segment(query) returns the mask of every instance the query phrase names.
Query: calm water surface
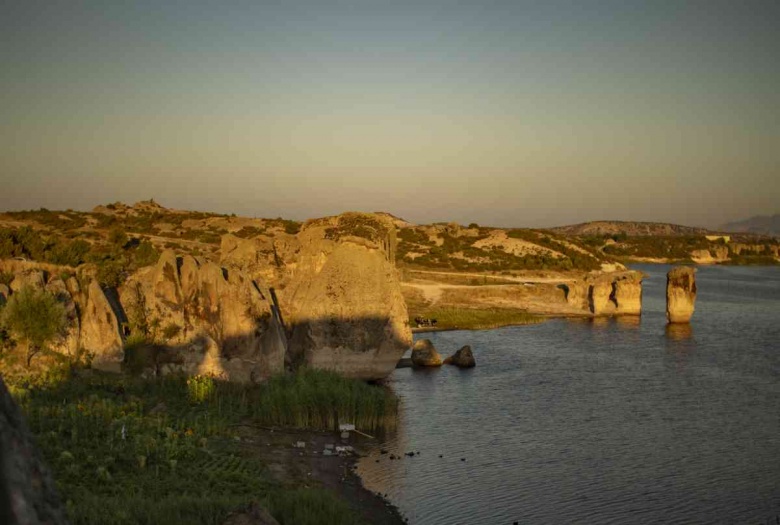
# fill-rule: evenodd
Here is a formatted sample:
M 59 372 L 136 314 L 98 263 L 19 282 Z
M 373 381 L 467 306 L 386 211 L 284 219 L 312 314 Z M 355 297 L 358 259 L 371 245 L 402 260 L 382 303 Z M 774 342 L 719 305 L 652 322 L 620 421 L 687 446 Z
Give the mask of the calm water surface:
M 773 523 L 780 512 L 780 268 L 702 267 L 697 274 L 699 294 L 692 325 L 668 331 L 665 324 L 665 276 L 668 266 L 637 266 L 645 272 L 642 320 L 571 321 L 557 320 L 538 325 L 486 331 L 428 334 L 442 354 L 449 355 L 463 344 L 471 344 L 477 360 L 476 369 L 395 370 L 390 383 L 403 402 L 399 431 L 384 438 L 360 464 L 359 472 L 368 488 L 385 494 L 415 524 L 611 523 Z M 421 456 L 393 462 L 379 452 L 381 446 L 396 454 L 420 450 Z

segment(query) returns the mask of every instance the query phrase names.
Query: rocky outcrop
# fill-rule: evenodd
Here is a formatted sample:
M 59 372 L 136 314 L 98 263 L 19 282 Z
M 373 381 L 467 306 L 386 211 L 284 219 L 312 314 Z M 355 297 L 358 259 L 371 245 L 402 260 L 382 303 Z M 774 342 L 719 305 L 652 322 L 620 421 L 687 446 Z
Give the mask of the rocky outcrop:
M 444 364 L 450 364 L 462 368 L 470 368 L 475 367 L 476 363 L 470 345 L 465 345 L 454 354 L 444 360 Z
M 54 345 L 54 350 L 61 353 L 74 356 L 79 352 L 80 336 L 81 332 L 78 308 L 64 281 L 59 277 L 52 277 L 45 286 L 45 290 L 55 296 L 65 309 L 65 313 L 66 321 L 64 334 Z
M 27 525 L 38 524 L 63 525 L 67 523 L 64 510 L 51 474 L 34 442 L 33 437 L 24 421 L 21 411 L 15 403 L 0 376 L 0 522 L 9 525 Z
M 339 216 L 307 222 L 298 237 L 300 247 L 295 262 L 291 265 L 289 283 L 281 293 L 280 300 L 292 330 L 289 351 L 290 365 L 295 366 L 303 364 L 314 367 L 334 370 L 346 376 L 370 380 L 384 378 L 393 370 L 400 357 L 411 344 L 411 333 L 408 323 L 408 316 L 392 254 L 395 246 L 395 228 L 386 218 L 369 214 L 350 213 Z
M 588 308 L 587 307 L 588 302 L 589 286 L 579 281 L 566 283 L 559 286 L 564 292 L 567 304 L 575 308 L 582 309 Z
M 641 315 L 642 307 L 642 275 L 638 272 L 631 272 L 618 276 L 613 283 L 614 293 L 614 300 L 616 304 L 616 313 L 619 315 Z
M 138 327 L 155 325 L 164 332 L 165 348 L 154 365 L 156 373 L 164 374 L 178 372 L 188 374 L 207 373 L 233 381 L 244 382 L 259 382 L 283 370 L 286 347 L 286 336 L 278 318 L 273 315 L 268 290 L 263 293 L 262 286 L 237 269 L 227 270 L 212 262 L 199 263 L 194 257 L 188 256 L 179 259 L 171 252 L 164 252 L 156 266 L 133 275 L 121 290 L 122 302 L 130 312 L 131 324 Z
M 667 288 L 666 292 L 667 302 L 666 310 L 668 323 L 688 323 L 693 315 L 697 292 L 695 280 L 695 268 L 683 266 L 672 268 L 672 270 L 667 274 Z
M 123 342 L 117 317 L 110 304 L 104 292 L 97 281 L 93 280 L 88 288 L 86 305 L 81 320 L 80 344 L 88 351 L 94 354 L 92 367 L 109 371 L 119 371 L 124 356 L 123 349 Z
M 442 358 L 435 348 L 432 342 L 428 339 L 420 339 L 414 343 L 411 356 L 412 364 L 418 367 L 437 367 L 443 364 Z
M 629 271 L 609 274 L 598 274 L 587 278 L 588 288 L 588 306 L 590 311 L 594 316 L 615 315 L 641 315 L 642 283 L 642 272 Z
M 691 253 L 691 259 L 698 264 L 712 264 L 728 260 L 729 250 L 728 246 L 716 246 L 708 249 L 693 250 Z
M 614 313 L 617 306 L 614 300 L 613 291 L 613 281 L 603 278 L 599 278 L 592 281 L 589 286 L 588 301 L 591 313 L 596 316 L 603 315 L 609 315 Z
M 34 269 L 28 269 L 16 274 L 10 284 L 10 288 L 12 292 L 18 292 L 23 288 L 29 286 L 39 289 L 45 288 L 45 275 L 42 270 Z

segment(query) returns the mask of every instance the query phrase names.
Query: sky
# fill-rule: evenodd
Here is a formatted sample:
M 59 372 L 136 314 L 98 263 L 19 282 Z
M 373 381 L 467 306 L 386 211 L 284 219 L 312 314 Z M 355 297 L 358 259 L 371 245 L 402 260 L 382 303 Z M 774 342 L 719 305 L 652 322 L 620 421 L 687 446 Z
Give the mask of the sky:
M 713 227 L 733 220 L 780 210 L 780 1 L 763 1 L 519 1 L 329 1 L 63 1 L 3 1 L 0 20 L 0 210 L 91 208 L 100 203 L 154 199 L 165 206 L 261 217 L 310 218 L 352 210 L 389 212 L 414 222 L 451 221 L 489 225 L 541 227 L 604 219 L 661 221 Z

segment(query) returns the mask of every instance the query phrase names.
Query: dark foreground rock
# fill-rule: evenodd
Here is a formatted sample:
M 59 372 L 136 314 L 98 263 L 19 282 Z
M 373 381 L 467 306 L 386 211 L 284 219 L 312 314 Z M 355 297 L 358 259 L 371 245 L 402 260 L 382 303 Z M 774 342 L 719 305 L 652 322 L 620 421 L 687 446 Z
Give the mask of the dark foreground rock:
M 476 363 L 470 345 L 465 345 L 454 354 L 444 360 L 444 364 L 448 364 L 463 368 L 470 368 L 475 367 Z
M 0 522 L 7 525 L 66 524 L 65 514 L 50 472 L 34 443 L 33 438 L 24 421 L 21 413 L 0 376 Z
M 415 342 L 411 355 L 412 365 L 419 367 L 437 367 L 442 365 L 442 358 L 435 348 L 432 342 L 428 339 L 422 339 Z

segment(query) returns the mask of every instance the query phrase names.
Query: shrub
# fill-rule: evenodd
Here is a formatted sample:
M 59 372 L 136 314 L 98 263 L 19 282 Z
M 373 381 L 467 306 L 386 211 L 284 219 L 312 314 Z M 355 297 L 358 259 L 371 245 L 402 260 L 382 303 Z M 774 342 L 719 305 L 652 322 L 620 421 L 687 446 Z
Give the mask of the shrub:
M 149 240 L 143 239 L 135 249 L 134 256 L 134 262 L 136 267 L 150 266 L 156 263 L 159 257 L 159 253 L 154 246 Z
M 189 399 L 193 402 L 198 403 L 202 403 L 211 398 L 215 392 L 215 386 L 214 379 L 208 375 L 197 375 L 186 380 L 188 395 Z
M 2 312 L 2 323 L 12 335 L 27 345 L 27 362 L 28 368 L 34 356 L 41 351 L 50 343 L 62 333 L 66 325 L 65 310 L 62 304 L 58 302 L 54 296 L 47 292 L 27 286 L 23 288 L 18 292 L 12 295 Z
M 3 285 L 9 286 L 14 279 L 14 274 L 11 272 L 0 271 L 0 284 L 5 284 Z

